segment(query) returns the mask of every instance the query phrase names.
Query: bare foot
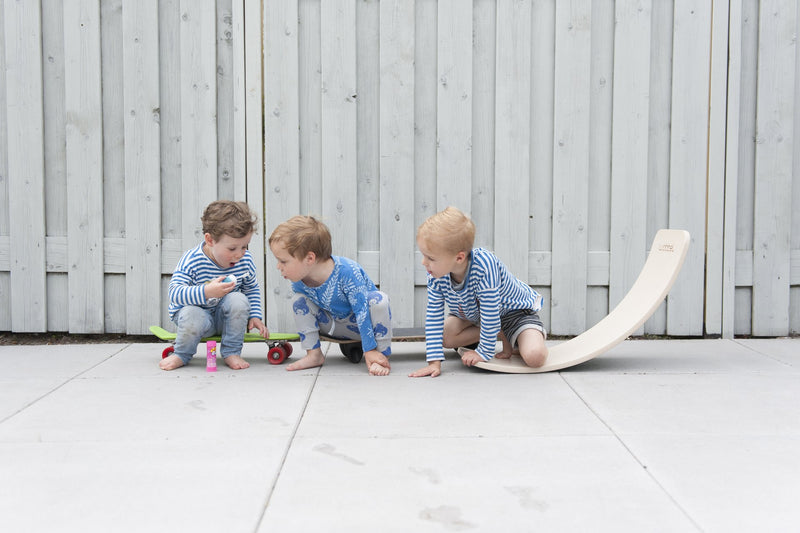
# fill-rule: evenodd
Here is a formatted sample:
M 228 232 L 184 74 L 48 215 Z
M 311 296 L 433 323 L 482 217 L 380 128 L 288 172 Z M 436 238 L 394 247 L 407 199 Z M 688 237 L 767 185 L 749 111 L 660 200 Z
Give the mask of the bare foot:
M 287 371 L 294 371 L 322 366 L 325 360 L 325 358 L 320 349 L 312 349 L 314 350 L 309 350 L 305 356 L 299 360 L 291 364 L 286 367 Z
M 226 365 L 230 368 L 236 370 L 249 368 L 250 364 L 238 355 L 232 355 L 224 358 Z
M 175 369 L 184 366 L 184 361 L 178 356 L 174 354 L 162 359 L 159 363 L 159 367 L 163 370 L 167 371 Z
M 370 350 L 363 355 L 370 375 L 381 376 L 389 375 L 390 371 L 390 364 L 388 358 L 376 350 Z

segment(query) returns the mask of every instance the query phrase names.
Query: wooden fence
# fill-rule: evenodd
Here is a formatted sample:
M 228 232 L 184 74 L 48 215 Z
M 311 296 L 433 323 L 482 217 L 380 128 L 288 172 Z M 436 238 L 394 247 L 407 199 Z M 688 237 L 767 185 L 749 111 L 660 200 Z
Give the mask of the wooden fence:
M 552 334 L 576 335 L 597 322 L 622 298 L 642 268 L 653 234 L 663 226 L 690 230 L 693 242 L 684 269 L 668 298 L 639 334 L 784 336 L 800 331 L 800 142 L 793 129 L 800 123 L 800 57 L 796 53 L 799 9 L 795 0 L 572 0 L 140 0 L 0 0 L 0 331 L 143 334 L 151 324 L 166 324 L 168 277 L 182 252 L 199 242 L 201 209 L 216 197 L 245 200 L 262 214 L 263 227 L 251 247 L 259 261 L 269 328 L 291 330 L 290 287 L 279 275 L 263 240 L 277 223 L 297 213 L 318 214 L 332 229 L 335 253 L 358 259 L 392 300 L 394 321 L 401 327 L 424 323 L 425 277 L 415 245 L 415 228 L 435 211 L 452 204 L 472 214 L 478 229 L 477 244 L 491 249 L 547 298 L 541 315 Z

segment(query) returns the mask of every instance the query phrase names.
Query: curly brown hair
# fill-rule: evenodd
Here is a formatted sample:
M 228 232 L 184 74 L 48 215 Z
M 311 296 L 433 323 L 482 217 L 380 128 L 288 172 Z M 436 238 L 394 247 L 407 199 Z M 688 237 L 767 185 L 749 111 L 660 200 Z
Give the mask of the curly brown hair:
M 248 205 L 244 202 L 225 200 L 217 200 L 207 206 L 201 218 L 203 233 L 208 233 L 215 241 L 220 239 L 225 235 L 235 238 L 241 238 L 256 232 L 257 228 L 258 217 L 253 213 Z

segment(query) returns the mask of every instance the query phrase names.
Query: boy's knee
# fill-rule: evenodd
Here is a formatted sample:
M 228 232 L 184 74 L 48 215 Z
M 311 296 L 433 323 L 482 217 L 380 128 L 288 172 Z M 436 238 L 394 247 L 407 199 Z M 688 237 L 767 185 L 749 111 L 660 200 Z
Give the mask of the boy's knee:
M 538 368 L 544 365 L 547 359 L 549 351 L 546 345 L 542 345 L 526 349 L 527 350 L 521 350 L 520 354 L 528 367 Z

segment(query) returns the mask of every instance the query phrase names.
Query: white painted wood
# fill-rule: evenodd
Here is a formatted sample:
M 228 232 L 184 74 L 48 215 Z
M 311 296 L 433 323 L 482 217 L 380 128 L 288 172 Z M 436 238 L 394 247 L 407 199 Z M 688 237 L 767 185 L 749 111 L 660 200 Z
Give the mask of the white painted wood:
M 181 201 L 182 209 L 181 232 L 186 250 L 196 245 L 203 239 L 201 215 L 207 205 L 218 198 L 217 161 L 217 150 L 215 30 L 216 13 L 214 0 L 181 0 L 180 6 L 181 116 Z
M 380 175 L 381 169 L 380 147 L 381 139 L 381 92 L 380 82 L 382 69 L 381 64 L 381 0 L 361 0 L 356 3 L 356 36 L 357 124 L 356 137 L 358 205 L 357 216 L 357 247 L 359 254 L 363 250 L 377 251 L 381 249 L 380 238 L 382 225 L 374 222 L 381 219 L 381 199 L 382 195 Z M 406 108 L 413 120 L 413 91 L 411 97 L 403 101 L 402 107 Z M 413 88 L 413 69 L 410 76 L 405 79 Z M 413 186 L 413 164 L 412 172 L 407 176 Z M 409 210 L 413 214 L 413 204 L 409 204 Z M 411 27 L 413 33 L 414 22 L 412 18 Z M 413 288 L 407 288 L 408 292 L 413 293 Z
M 667 299 L 667 333 L 679 335 L 703 335 L 703 304 L 705 237 L 706 179 L 708 140 L 708 108 L 710 49 L 711 4 L 705 0 L 675 0 L 672 73 L 671 136 L 669 202 L 669 224 L 671 228 L 688 230 L 692 236 L 692 245 L 678 281 Z
M 11 201 L 8 209 L 10 245 L 10 302 L 12 331 L 21 332 L 45 331 L 47 327 L 47 312 L 45 248 L 45 215 L 42 80 L 41 11 L 38 3 L 6 0 L 4 7 L 6 89 L 6 109 L 7 131 L 14 133 L 7 135 L 8 194 Z
M 585 330 L 586 308 L 586 281 L 589 165 L 588 161 L 590 112 L 590 86 L 591 2 L 584 0 L 568 4 L 560 3 L 556 5 L 554 139 L 553 188 L 553 265 L 551 310 L 552 322 L 550 328 L 552 334 L 578 334 Z
M 246 201 L 246 184 L 244 176 L 236 176 L 234 171 L 235 145 L 235 116 L 236 111 L 234 94 L 236 69 L 233 56 L 233 21 L 232 4 L 238 0 L 214 0 L 216 7 L 216 44 L 214 51 L 216 58 L 216 126 L 217 148 L 217 198 L 222 199 L 233 199 L 239 201 Z
M 244 70 L 235 75 L 236 79 L 243 83 L 244 94 L 237 115 L 240 119 L 244 118 L 244 139 L 240 138 L 242 124 L 236 128 L 237 142 L 245 144 L 237 148 L 235 179 L 239 182 L 244 181 L 246 188 L 246 198 L 249 206 L 259 217 L 258 233 L 251 239 L 250 249 L 256 263 L 257 276 L 262 292 L 262 312 L 265 311 L 264 291 L 266 278 L 266 241 L 268 234 L 265 217 L 266 208 L 264 198 L 264 156 L 262 78 L 263 80 L 262 63 L 261 2 L 256 0 L 244 0 L 242 20 L 236 14 L 242 5 L 241 0 L 233 0 L 237 9 L 234 13 L 234 24 L 240 28 L 240 32 L 235 34 L 235 42 L 243 46 L 244 60 L 237 63 Z M 245 154 L 237 153 L 244 148 Z M 247 158 L 240 163 L 239 157 Z M 235 52 L 234 61 L 239 57 Z
M 795 1 L 784 0 L 760 5 L 757 106 L 756 119 L 756 156 L 755 167 L 753 265 L 753 313 L 752 334 L 759 336 L 786 335 L 789 331 L 790 291 L 789 287 L 791 227 L 785 222 L 792 219 L 792 168 L 794 141 L 794 106 L 797 5 Z
M 732 0 L 728 6 L 727 43 L 727 82 L 726 105 L 727 110 L 725 135 L 724 206 L 722 235 L 721 296 L 721 336 L 726 339 L 734 339 L 735 331 L 736 251 L 736 226 L 738 193 L 741 103 L 742 57 L 742 0 Z M 720 27 L 715 20 L 715 29 Z M 709 198 L 714 198 L 714 194 L 710 193 Z
M 460 0 L 438 0 L 437 50 L 438 54 L 437 75 L 437 210 L 441 210 L 450 205 L 454 206 L 469 214 L 472 208 L 471 201 L 472 180 L 471 175 L 472 119 L 472 42 L 473 20 L 471 3 L 465 6 Z
M 413 203 L 408 201 L 408 191 L 414 189 L 414 107 L 405 103 L 414 101 L 414 42 L 415 2 L 410 0 L 383 0 L 380 5 L 380 211 L 380 289 L 389 295 L 394 327 L 413 327 L 414 285 L 414 247 L 416 230 L 413 215 Z
M 416 136 L 414 155 L 415 159 L 415 180 L 414 195 L 415 227 L 419 227 L 423 221 L 438 211 L 437 196 L 437 150 L 436 146 L 437 132 L 437 95 L 438 91 L 437 72 L 437 3 L 428 1 L 416 2 L 415 47 L 415 92 L 414 105 Z
M 705 281 L 705 298 L 704 327 L 707 335 L 720 335 L 722 331 L 723 314 L 724 252 L 725 248 L 724 237 L 725 196 L 726 140 L 728 77 L 728 60 L 729 56 L 728 35 L 729 7 L 728 2 L 714 2 L 712 12 L 709 111 L 708 168 L 707 175 L 707 235 Z
M 471 215 L 476 228 L 475 245 L 494 250 L 495 216 L 495 113 L 496 89 L 495 75 L 497 60 L 497 10 L 498 6 L 494 0 L 476 0 L 473 4 L 473 58 L 471 175 L 472 181 Z M 530 20 L 524 22 L 526 32 L 530 32 Z M 525 102 L 530 102 L 530 92 L 522 97 Z M 530 80 L 529 66 L 525 77 Z M 531 148 L 525 147 L 526 155 Z M 525 120 L 530 130 L 529 119 Z M 529 178 L 525 177 L 526 184 Z
M 158 29 L 156 0 L 125 5 L 123 12 L 123 79 L 125 154 L 126 299 L 126 332 L 130 334 L 145 334 L 153 321 L 158 318 L 161 302 L 160 281 L 161 273 L 160 244 L 161 184 L 159 168 L 159 128 L 160 114 L 158 74 Z
M 614 43 L 612 160 L 610 187 L 610 239 L 609 308 L 614 308 L 633 285 L 645 261 L 647 250 L 647 187 L 650 91 L 651 39 L 651 2 L 647 0 L 626 0 L 615 3 L 616 26 L 614 30 Z M 636 334 L 644 333 L 642 328 Z
M 356 106 L 357 95 L 356 79 L 355 7 L 355 0 L 327 1 L 321 3 L 321 47 L 322 85 L 321 105 L 322 179 L 322 217 L 332 233 L 333 254 L 352 258 L 357 256 L 357 209 Z
M 160 0 L 158 7 L 159 29 L 159 44 L 160 121 L 161 139 L 160 148 L 162 191 L 162 238 L 182 238 L 182 170 L 181 166 L 182 138 L 181 115 L 181 17 L 180 0 Z M 195 212 L 200 207 L 194 207 Z
M 321 117 L 322 75 L 320 37 L 320 2 L 316 0 L 304 0 L 298 3 L 298 63 L 304 67 L 298 70 L 299 115 L 299 204 L 301 213 L 320 217 L 322 213 L 322 162 Z
M 531 39 L 530 35 L 531 7 L 529 3 L 515 2 L 497 4 L 497 25 L 505 29 L 496 35 L 496 107 L 495 160 L 494 251 L 516 277 L 523 277 L 527 272 L 527 247 L 521 244 L 528 242 L 528 233 L 530 208 L 527 204 L 530 194 L 530 135 Z
M 100 2 L 101 70 L 103 154 L 103 236 L 114 238 L 123 238 L 126 233 L 125 218 L 125 151 L 123 80 L 123 41 L 122 0 L 110 0 Z M 114 296 L 119 301 L 124 294 L 124 290 Z M 165 94 L 169 94 L 169 87 L 162 85 Z M 164 181 L 164 187 L 169 187 L 169 181 Z
M 100 13 L 99 0 L 66 0 L 64 4 L 64 33 L 66 136 L 66 163 L 68 219 L 68 279 L 69 301 L 67 317 L 70 333 L 104 333 L 103 204 L 102 115 Z
M 8 160 L 7 153 L 7 122 L 6 109 L 7 105 L 6 92 L 5 29 L 5 25 L 0 23 L 0 297 L 0 331 L 10 331 L 12 322 L 10 300 L 9 224 Z M 4 20 L 4 3 L 0 1 L 0 20 Z
M 299 109 L 297 89 L 299 80 L 298 73 L 298 15 L 296 3 L 266 2 L 263 9 L 264 49 L 265 185 L 265 200 L 267 227 L 269 231 L 283 221 L 299 212 Z M 270 326 L 282 331 L 292 331 L 295 325 L 290 312 L 289 302 L 292 294 L 290 284 L 282 278 L 276 270 L 274 258 L 269 255 L 267 265 L 267 284 L 265 290 L 267 317 Z

